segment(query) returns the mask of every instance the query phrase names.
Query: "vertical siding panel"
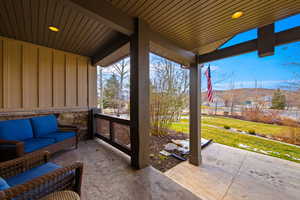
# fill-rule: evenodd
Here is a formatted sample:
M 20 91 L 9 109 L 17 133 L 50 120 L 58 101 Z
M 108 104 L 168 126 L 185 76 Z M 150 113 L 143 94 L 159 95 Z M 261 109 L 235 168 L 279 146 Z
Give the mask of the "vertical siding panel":
M 8 70 L 8 41 L 9 40 L 5 39 L 3 41 L 3 69 L 2 67 L 3 79 L 2 83 L 3 85 L 3 108 L 5 109 L 9 107 L 8 103 L 9 101 L 9 95 L 8 80 L 9 75 Z
M 53 103 L 54 107 L 63 107 L 65 104 L 65 54 L 61 52 L 57 51 L 54 51 L 53 58 L 53 100 L 54 102 Z
M 40 47 L 39 50 L 39 106 L 42 107 L 52 107 L 52 50 L 47 48 Z
M 23 107 L 26 108 L 37 108 L 38 106 L 38 50 L 37 46 L 29 44 L 24 44 L 23 49 L 23 60 L 22 58 L 23 66 Z
M 87 98 L 88 91 L 87 80 L 88 76 L 87 71 L 88 67 L 88 63 L 86 58 L 79 57 L 78 60 L 78 105 L 82 107 L 86 107 L 88 102 L 87 103 L 88 96 Z
M 97 73 L 96 67 L 91 65 L 89 60 L 89 68 L 88 66 L 89 72 L 89 87 L 88 85 L 89 89 L 89 107 L 92 108 L 97 106 L 97 101 L 96 84 L 97 80 L 96 75 L 96 71 Z
M 22 62 L 21 64 L 22 56 L 22 48 L 21 43 L 13 40 L 7 40 L 6 58 L 6 63 L 7 77 L 6 84 L 7 82 L 6 88 L 7 102 L 7 108 L 22 108 Z
M 70 106 L 72 107 L 77 106 L 77 57 L 73 55 L 69 54 L 67 54 L 66 57 L 66 106 Z
M 96 68 L 91 66 L 89 58 L 28 43 L 2 37 L 0 37 L 0 110 L 14 110 L 21 109 L 29 110 L 39 108 L 46 108 L 57 107 L 64 108 L 96 106 Z
M 0 37 L 0 109 L 3 108 L 3 41 Z

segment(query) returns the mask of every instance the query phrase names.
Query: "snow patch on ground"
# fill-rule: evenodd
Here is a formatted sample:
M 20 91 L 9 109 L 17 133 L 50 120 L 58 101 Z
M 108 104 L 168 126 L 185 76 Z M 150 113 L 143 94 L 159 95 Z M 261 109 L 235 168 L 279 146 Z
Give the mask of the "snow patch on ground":
M 267 155 L 273 154 L 280 155 L 280 153 L 278 152 L 270 151 L 266 151 L 255 148 L 251 148 L 250 146 L 243 144 L 239 143 L 241 144 L 238 144 L 239 147 L 245 149 L 251 150 L 257 152 Z M 294 160 L 300 161 L 300 159 L 292 156 L 288 154 L 283 154 L 286 156 Z

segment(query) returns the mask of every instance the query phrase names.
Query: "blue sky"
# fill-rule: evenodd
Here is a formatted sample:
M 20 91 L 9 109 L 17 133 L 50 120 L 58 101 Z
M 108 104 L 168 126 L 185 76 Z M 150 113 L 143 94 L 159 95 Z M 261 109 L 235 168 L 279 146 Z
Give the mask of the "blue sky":
M 255 87 L 255 81 L 257 86 L 257 87 L 264 88 L 273 88 L 272 89 L 284 86 L 289 82 L 297 81 L 300 77 L 300 42 L 290 44 L 278 46 L 275 49 L 275 55 L 262 58 L 258 58 L 257 52 L 253 52 L 208 63 L 205 64 L 206 68 L 208 64 L 210 64 L 212 73 L 213 87 L 217 90 L 235 88 L 251 88 Z M 282 20 L 275 23 L 275 32 L 279 32 L 300 25 L 300 15 L 296 15 Z M 257 28 L 237 35 L 220 47 L 222 48 L 226 47 L 256 38 Z M 206 89 L 206 78 L 203 76 L 203 88 Z M 204 74 L 205 69 L 204 67 L 203 72 Z

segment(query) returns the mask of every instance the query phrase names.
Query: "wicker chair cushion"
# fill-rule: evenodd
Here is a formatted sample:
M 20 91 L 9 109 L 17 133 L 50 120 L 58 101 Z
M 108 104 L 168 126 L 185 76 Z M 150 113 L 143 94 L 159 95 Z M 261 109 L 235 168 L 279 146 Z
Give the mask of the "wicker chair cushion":
M 29 119 L 22 119 L 18 120 L 14 120 L 0 121 L 0 139 L 11 140 L 23 140 L 34 137 L 33 136 L 33 132 L 30 121 Z
M 48 134 L 53 133 L 58 131 L 58 126 L 56 118 L 54 115 L 46 115 L 48 116 L 34 117 L 30 119 L 31 121 L 32 126 L 35 137 L 38 137 L 43 136 Z
M 6 181 L 1 177 L 0 178 L 0 191 L 10 188 L 10 187 Z
M 6 180 L 9 185 L 12 186 L 13 186 L 24 183 L 38 177 L 55 170 L 56 169 L 61 168 L 61 166 L 55 164 L 50 162 L 47 163 L 31 169 L 23 173 L 17 175 Z
M 53 139 L 57 142 L 59 142 L 72 137 L 76 136 L 76 133 L 74 132 L 53 132 L 55 133 L 51 133 L 40 137 L 38 138 L 49 138 Z
M 52 144 L 56 142 L 55 139 L 47 138 L 30 138 L 32 139 L 28 139 L 23 141 L 24 143 L 24 152 L 28 153 L 33 152 L 47 146 Z

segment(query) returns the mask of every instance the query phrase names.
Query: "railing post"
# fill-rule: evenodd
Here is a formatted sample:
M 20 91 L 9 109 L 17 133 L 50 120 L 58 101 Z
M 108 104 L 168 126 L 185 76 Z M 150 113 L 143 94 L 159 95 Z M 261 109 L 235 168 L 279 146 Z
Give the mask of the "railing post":
M 149 93 L 150 89 L 149 70 L 149 29 L 146 23 L 140 19 L 136 19 L 135 24 L 135 29 L 134 33 L 131 38 L 130 45 L 130 62 L 131 66 L 130 73 L 131 74 L 130 81 L 130 117 L 131 125 L 130 129 L 131 145 L 132 154 L 131 159 L 131 163 L 133 167 L 139 169 L 148 166 L 149 154 L 149 131 L 150 127 L 149 106 Z
M 89 138 L 91 139 L 95 139 L 94 138 L 96 131 L 96 120 L 94 116 L 96 114 L 100 112 L 100 109 L 96 108 L 92 108 L 91 110 L 90 108 L 89 115 L 89 122 L 88 120 L 89 125 L 88 130 L 89 134 Z
M 110 140 L 114 142 L 115 141 L 114 134 L 114 130 L 113 121 L 110 120 L 109 122 L 109 126 Z

